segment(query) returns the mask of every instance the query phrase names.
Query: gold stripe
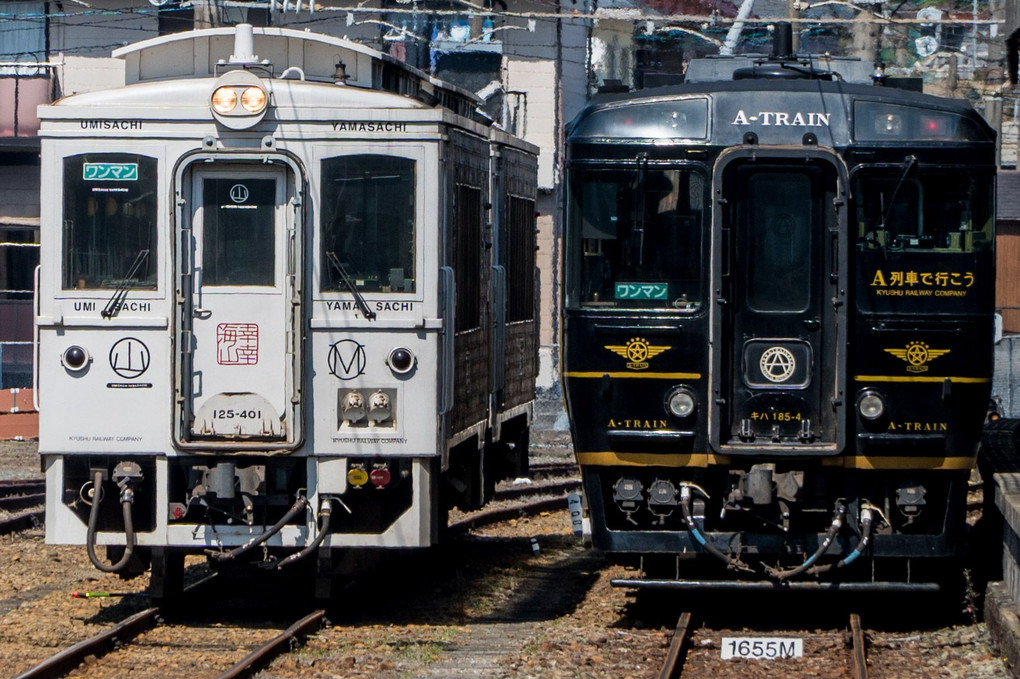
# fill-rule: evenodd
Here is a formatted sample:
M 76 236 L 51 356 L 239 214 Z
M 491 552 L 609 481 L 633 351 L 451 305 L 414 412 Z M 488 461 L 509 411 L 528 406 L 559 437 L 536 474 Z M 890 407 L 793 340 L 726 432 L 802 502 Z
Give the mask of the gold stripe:
M 664 379 L 677 379 L 700 380 L 703 376 L 699 373 L 691 373 L 675 372 L 663 373 L 659 372 L 649 373 L 613 372 L 593 372 L 567 372 L 563 373 L 564 377 L 575 378 L 601 378 L 605 376 L 612 378 L 641 378 Z
M 864 375 L 859 375 L 854 378 L 857 381 L 884 382 L 942 382 L 948 378 L 951 382 L 980 384 L 992 382 L 990 378 L 947 376 L 898 376 Z
M 729 457 L 710 454 L 657 454 L 604 451 L 602 452 L 579 452 L 575 454 L 578 464 L 582 466 L 658 466 L 681 467 L 705 467 L 710 465 L 729 464 Z
M 575 455 L 579 466 L 636 466 L 679 467 L 706 467 L 712 465 L 728 465 L 731 460 L 730 456 L 700 453 L 696 454 L 656 454 L 604 451 L 600 452 L 579 452 Z M 975 457 L 901 457 L 855 456 L 844 456 L 825 457 L 820 460 L 823 466 L 865 470 L 889 470 L 904 469 L 953 471 L 954 470 L 969 470 L 974 467 Z
M 975 463 L 975 457 L 908 457 L 856 456 L 850 455 L 823 459 L 822 464 L 826 466 L 842 466 L 849 469 L 878 470 L 895 470 L 904 469 L 927 470 L 969 470 L 973 468 Z

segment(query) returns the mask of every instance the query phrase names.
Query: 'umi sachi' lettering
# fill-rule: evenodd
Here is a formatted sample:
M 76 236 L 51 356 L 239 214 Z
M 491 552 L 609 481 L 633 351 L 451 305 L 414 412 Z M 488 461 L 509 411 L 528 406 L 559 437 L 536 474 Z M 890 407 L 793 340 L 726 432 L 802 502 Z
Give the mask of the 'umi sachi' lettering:
M 142 120 L 81 120 L 80 125 L 82 130 L 142 130 Z

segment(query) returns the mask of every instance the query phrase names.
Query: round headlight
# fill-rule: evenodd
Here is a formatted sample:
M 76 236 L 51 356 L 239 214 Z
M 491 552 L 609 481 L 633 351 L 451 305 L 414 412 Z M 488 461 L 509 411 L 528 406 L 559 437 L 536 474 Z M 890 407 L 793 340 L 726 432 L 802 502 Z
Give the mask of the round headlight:
M 405 374 L 409 372 L 413 369 L 415 362 L 415 358 L 413 354 L 409 349 L 402 347 L 392 349 L 387 358 L 387 363 L 391 370 L 398 374 Z
M 88 365 L 90 358 L 88 351 L 81 346 L 73 345 L 65 349 L 61 357 L 62 363 L 67 370 L 74 372 L 78 372 L 84 369 Z
M 865 391 L 858 399 L 857 405 L 858 411 L 861 417 L 867 420 L 875 420 L 881 417 L 885 413 L 886 407 L 884 399 L 879 393 L 872 391 Z
M 243 109 L 253 114 L 261 112 L 266 107 L 267 101 L 266 93 L 261 88 L 255 87 L 248 87 L 242 92 L 241 99 L 241 105 Z
M 213 94 L 211 100 L 212 107 L 217 113 L 224 114 L 230 113 L 236 107 L 238 98 L 236 92 L 232 87 L 224 86 L 216 89 Z
M 687 417 L 693 413 L 696 407 L 696 401 L 693 394 L 689 389 L 683 387 L 679 387 L 672 390 L 668 396 L 666 402 L 666 406 L 669 413 L 679 418 Z

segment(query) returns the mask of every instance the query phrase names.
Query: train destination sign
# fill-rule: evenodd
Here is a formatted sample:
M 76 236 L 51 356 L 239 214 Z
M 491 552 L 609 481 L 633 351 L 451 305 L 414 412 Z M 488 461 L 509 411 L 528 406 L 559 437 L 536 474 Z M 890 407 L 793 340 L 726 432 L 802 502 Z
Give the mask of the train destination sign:
M 87 181 L 138 181 L 138 163 L 119 163 L 105 162 L 91 163 L 87 162 L 83 164 L 83 179 Z

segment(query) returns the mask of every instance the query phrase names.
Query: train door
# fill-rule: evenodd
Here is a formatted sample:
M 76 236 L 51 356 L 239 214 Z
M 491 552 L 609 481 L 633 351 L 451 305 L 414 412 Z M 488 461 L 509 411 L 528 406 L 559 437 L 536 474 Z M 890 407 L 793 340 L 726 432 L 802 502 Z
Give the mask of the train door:
M 225 440 L 231 447 L 256 448 L 293 444 L 300 440 L 297 389 L 299 381 L 297 349 L 300 339 L 298 278 L 300 250 L 296 241 L 296 192 L 292 171 L 272 164 L 258 165 L 197 165 L 183 181 L 190 198 L 181 238 L 182 286 L 180 324 L 182 415 L 179 442 L 199 442 L 202 446 Z
M 719 166 L 715 175 L 719 196 L 715 238 L 716 288 L 721 294 L 715 321 L 713 389 L 716 410 L 712 434 L 714 446 L 727 452 L 834 453 L 843 445 L 837 409 L 841 410 L 845 368 L 845 309 L 843 303 L 846 247 L 841 236 L 841 178 L 836 166 L 819 151 L 793 159 L 760 151 L 753 155 L 741 153 Z

